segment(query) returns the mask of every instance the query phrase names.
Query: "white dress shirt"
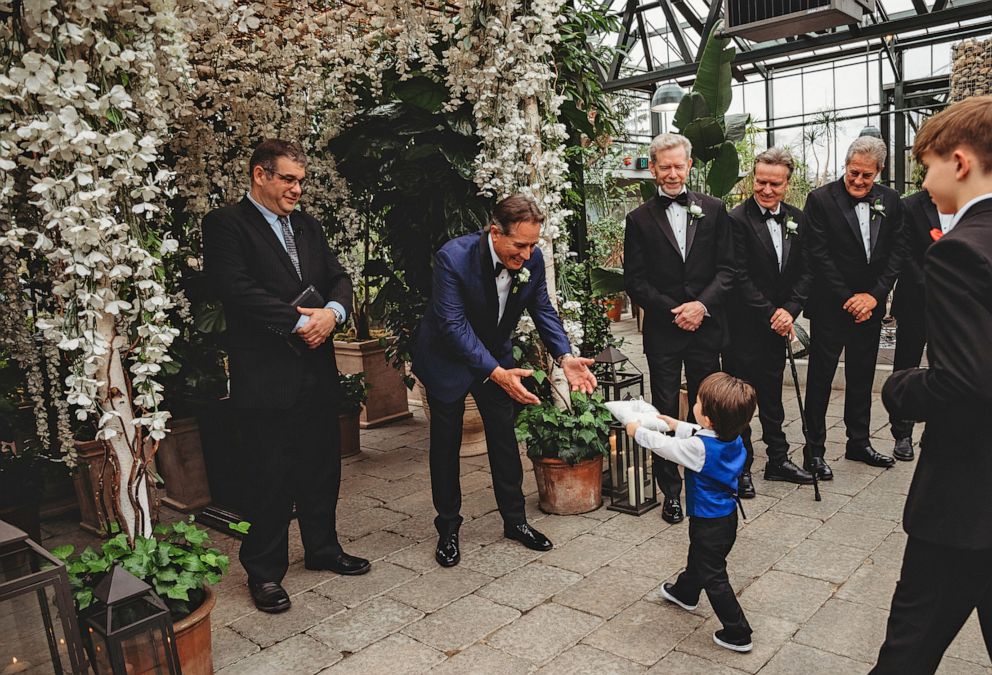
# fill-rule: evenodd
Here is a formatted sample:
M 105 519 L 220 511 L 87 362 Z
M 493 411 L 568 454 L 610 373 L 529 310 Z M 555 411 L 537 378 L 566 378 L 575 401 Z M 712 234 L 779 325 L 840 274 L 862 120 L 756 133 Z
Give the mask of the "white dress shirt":
M 498 301 L 498 322 L 501 321 L 506 305 L 513 279 L 512 276 L 505 266 L 495 278 Z M 487 239 L 492 258 L 494 270 L 497 264 L 503 264 L 495 252 L 491 234 L 488 234 Z
M 686 257 L 686 237 L 688 217 L 687 208 L 673 201 L 666 209 L 666 213 L 676 239 L 683 261 Z M 659 187 L 658 192 L 660 196 L 670 197 Z M 685 186 L 684 186 L 679 194 L 686 192 Z
M 870 263 L 871 259 L 870 224 L 871 214 L 870 205 L 866 202 L 859 202 L 854 206 L 859 223 L 864 247 L 867 259 Z
M 945 234 L 950 231 L 953 227 L 954 223 L 954 214 L 946 214 L 938 212 L 938 216 L 939 220 L 940 228 L 943 234 Z
M 779 269 L 782 270 L 783 252 L 783 239 L 782 226 L 773 218 L 781 211 L 781 204 L 779 204 L 774 212 L 760 206 L 759 207 L 766 218 L 766 224 L 771 238 L 778 262 Z

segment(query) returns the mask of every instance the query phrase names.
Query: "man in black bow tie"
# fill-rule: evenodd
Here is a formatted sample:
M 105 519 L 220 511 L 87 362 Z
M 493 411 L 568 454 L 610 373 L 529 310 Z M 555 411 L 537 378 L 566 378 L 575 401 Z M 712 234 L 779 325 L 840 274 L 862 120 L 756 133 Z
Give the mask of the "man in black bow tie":
M 753 196 L 730 211 L 738 273 L 728 310 L 731 340 L 724 356 L 724 366 L 727 371 L 751 383 L 756 390 L 760 423 L 768 457 L 764 472 L 764 479 L 806 484 L 813 483 L 813 476 L 788 458 L 789 445 L 782 428 L 784 421 L 782 390 L 786 351 L 785 339 L 792 334 L 792 323 L 802 310 L 809 292 L 810 274 L 803 250 L 804 218 L 801 211 L 783 201 L 795 165 L 789 151 L 772 147 L 755 158 Z M 741 434 L 748 454 L 738 491 L 741 498 L 755 497 L 755 492 L 750 471 L 754 455 L 750 426 Z
M 700 381 L 720 369 L 719 354 L 728 337 L 724 306 L 725 298 L 734 280 L 733 245 L 727 213 L 722 201 L 707 195 L 687 190 L 685 185 L 692 165 L 690 142 L 683 135 L 664 133 L 654 138 L 650 147 L 650 170 L 658 185 L 658 194 L 627 215 L 624 251 L 624 273 L 626 292 L 644 311 L 643 344 L 649 367 L 652 403 L 663 414 L 678 418 L 678 401 L 683 363 L 688 391 L 690 416 Z M 680 522 L 684 518 L 680 500 L 682 481 L 677 465 L 664 459 L 654 461 L 654 476 L 664 495 L 663 518 L 670 523 Z
M 869 443 L 871 394 L 886 298 L 896 280 L 903 254 L 902 211 L 898 192 L 875 182 L 885 163 L 886 144 L 878 138 L 859 137 L 848 147 L 844 177 L 809 193 L 806 205 L 807 249 L 813 274 L 812 290 L 804 312 L 811 320 L 811 341 L 806 392 L 806 430 L 805 469 L 817 472 L 819 480 L 832 480 L 832 471 L 824 460 L 826 433 L 825 418 L 834 375 L 843 349 L 846 384 L 844 408 L 844 419 L 847 435 L 845 458 L 887 468 L 894 464 L 893 457 L 876 452 Z

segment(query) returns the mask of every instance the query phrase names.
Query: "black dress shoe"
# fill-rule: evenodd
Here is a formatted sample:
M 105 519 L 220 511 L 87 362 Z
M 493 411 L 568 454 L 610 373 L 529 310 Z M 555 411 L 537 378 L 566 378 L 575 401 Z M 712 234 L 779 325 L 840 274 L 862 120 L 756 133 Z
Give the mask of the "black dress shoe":
M 789 482 L 797 484 L 813 484 L 813 477 L 811 473 L 801 468 L 788 459 L 777 462 L 770 461 L 766 464 L 764 474 L 764 479 L 770 481 L 780 481 Z
M 821 457 L 813 457 L 812 459 L 804 462 L 804 469 L 812 475 L 815 471 L 816 476 L 819 481 L 829 481 L 833 479 L 833 473 L 829 466 Z
M 288 610 L 291 606 L 291 602 L 287 593 L 279 583 L 275 582 L 260 582 L 256 583 L 249 580 L 248 585 L 249 590 L 255 605 L 258 610 L 269 613 L 278 613 Z
M 532 550 L 543 551 L 551 550 L 553 546 L 552 542 L 543 534 L 535 530 L 525 522 L 517 525 L 504 525 L 504 537 L 520 542 Z
M 876 451 L 867 443 L 856 445 L 847 444 L 845 454 L 845 458 L 849 460 L 863 462 L 872 466 L 884 468 L 888 468 L 894 465 L 895 461 L 893 457 L 882 454 Z
M 662 513 L 662 517 L 667 523 L 676 524 L 684 520 L 684 516 L 680 500 L 677 496 L 670 498 L 665 498 Z
M 305 559 L 304 564 L 305 568 L 309 570 L 331 571 L 341 575 L 360 575 L 368 572 L 371 566 L 369 561 L 365 559 L 349 555 L 342 551 L 334 557 L 310 561 Z
M 458 532 L 440 536 L 438 542 L 435 553 L 435 558 L 439 565 L 443 567 L 451 567 L 457 565 L 460 561 L 460 554 Z
M 901 461 L 913 461 L 915 455 L 914 454 L 912 439 L 908 437 L 904 438 L 896 439 L 893 451 L 894 458 Z
M 756 494 L 751 473 L 748 471 L 743 471 L 739 478 L 738 497 L 745 499 L 755 498 Z

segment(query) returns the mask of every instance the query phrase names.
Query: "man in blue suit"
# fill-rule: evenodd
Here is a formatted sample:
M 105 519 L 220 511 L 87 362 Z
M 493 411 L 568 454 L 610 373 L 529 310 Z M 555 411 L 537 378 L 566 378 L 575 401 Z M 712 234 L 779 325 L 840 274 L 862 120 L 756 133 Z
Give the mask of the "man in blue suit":
M 597 381 L 589 369 L 594 360 L 572 356 L 570 344 L 548 295 L 542 252 L 537 246 L 544 217 L 536 203 L 525 195 L 514 195 L 497 203 L 491 223 L 484 231 L 455 238 L 441 247 L 435 258 L 432 296 L 413 346 L 413 371 L 426 388 L 430 410 L 430 465 L 433 500 L 437 515 L 434 521 L 440 535 L 435 558 L 444 568 L 459 564 L 458 530 L 462 521 L 460 510 L 459 455 L 465 399 L 471 392 L 483 419 L 496 501 L 504 522 L 504 536 L 535 550 L 550 550 L 553 543 L 526 523 L 522 485 L 523 472 L 514 431 L 517 404 L 536 404 L 540 400 L 525 388 L 520 380 L 533 372 L 515 367 L 510 339 L 523 311 L 527 310 L 550 354 L 563 372 L 572 390 L 592 393 Z

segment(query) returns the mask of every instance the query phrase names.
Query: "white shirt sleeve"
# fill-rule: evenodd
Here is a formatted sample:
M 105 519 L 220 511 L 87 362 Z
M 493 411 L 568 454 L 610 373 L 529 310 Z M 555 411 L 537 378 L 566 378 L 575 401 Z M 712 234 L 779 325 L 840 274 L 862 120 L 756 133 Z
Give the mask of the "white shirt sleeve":
M 681 421 L 676 430 L 676 437 L 671 437 L 661 433 L 640 427 L 636 431 L 634 439 L 641 446 L 664 458 L 697 472 L 701 470 L 705 462 L 705 446 L 701 438 L 690 435 L 695 426 Z

